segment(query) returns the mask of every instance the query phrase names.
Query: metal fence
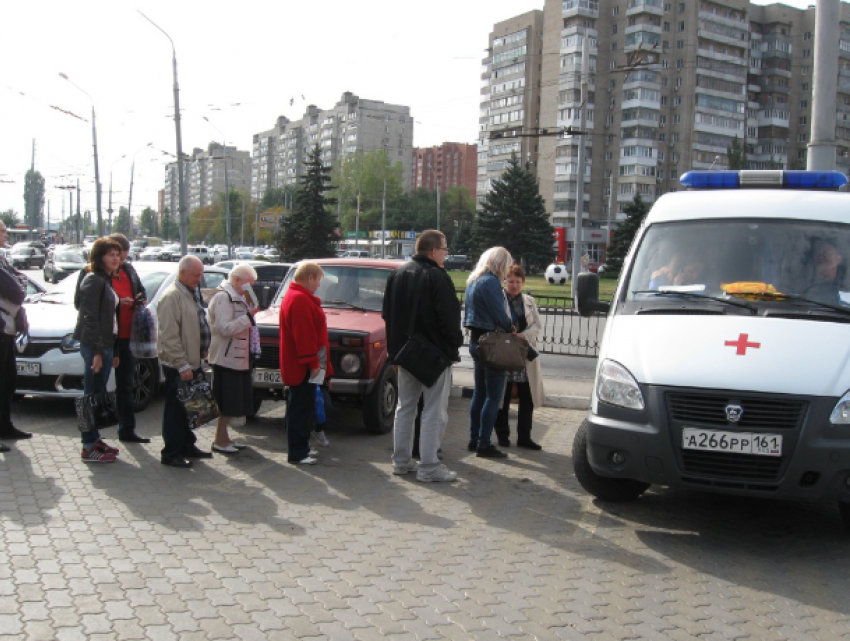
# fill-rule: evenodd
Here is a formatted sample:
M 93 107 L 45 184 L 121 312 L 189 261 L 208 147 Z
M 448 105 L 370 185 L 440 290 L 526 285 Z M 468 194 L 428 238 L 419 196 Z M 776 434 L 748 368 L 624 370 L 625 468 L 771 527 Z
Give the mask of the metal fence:
M 535 296 L 535 298 L 543 327 L 538 337 L 537 350 L 542 353 L 574 356 L 597 357 L 602 334 L 605 323 L 605 315 L 597 313 L 588 318 L 582 317 L 573 309 L 573 297 L 558 296 Z M 464 304 L 465 294 L 464 290 L 456 290 L 462 306 Z M 464 336 L 468 343 L 469 332 L 464 330 Z

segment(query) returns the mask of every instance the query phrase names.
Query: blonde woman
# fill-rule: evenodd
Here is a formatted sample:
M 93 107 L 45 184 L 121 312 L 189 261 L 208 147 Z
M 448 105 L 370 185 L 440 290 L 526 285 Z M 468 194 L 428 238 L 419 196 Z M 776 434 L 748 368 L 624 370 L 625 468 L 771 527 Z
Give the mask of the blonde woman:
M 470 406 L 470 437 L 468 447 L 469 451 L 476 451 L 478 457 L 491 458 L 506 458 L 507 454 L 493 446 L 490 441 L 505 389 L 506 372 L 487 369 L 480 360 L 478 352 L 478 340 L 483 334 L 499 329 L 508 332 L 513 330 L 501 284 L 514 260 L 504 247 L 494 247 L 484 252 L 468 279 L 465 297 L 465 309 L 464 326 L 470 330 L 469 349 L 474 365 L 474 391 Z
M 232 269 L 227 282 L 220 286 L 220 291 L 215 294 L 209 304 L 209 320 L 211 328 L 211 340 L 209 360 L 213 367 L 213 393 L 220 412 L 212 451 L 224 454 L 235 454 L 246 446 L 232 442 L 228 433 L 228 424 L 232 418 L 248 415 L 253 406 L 253 388 L 250 346 L 250 332 L 254 323 L 253 316 L 257 311 L 243 288 L 252 285 L 258 277 L 254 268 L 246 264 L 239 264 Z

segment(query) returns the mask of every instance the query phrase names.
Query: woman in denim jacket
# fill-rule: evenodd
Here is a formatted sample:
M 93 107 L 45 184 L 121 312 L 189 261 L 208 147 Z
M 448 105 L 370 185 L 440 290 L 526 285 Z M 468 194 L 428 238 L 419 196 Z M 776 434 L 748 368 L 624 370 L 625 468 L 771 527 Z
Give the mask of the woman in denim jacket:
M 506 385 L 506 373 L 486 368 L 479 358 L 478 341 L 483 334 L 499 329 L 510 332 L 512 325 L 502 287 L 502 283 L 513 261 L 509 252 L 502 247 L 494 247 L 483 253 L 466 283 L 464 327 L 470 329 L 469 349 L 474 365 L 474 390 L 470 407 L 470 438 L 468 446 L 469 451 L 477 451 L 477 457 L 496 458 L 506 458 L 506 454 L 491 444 L 490 440 Z

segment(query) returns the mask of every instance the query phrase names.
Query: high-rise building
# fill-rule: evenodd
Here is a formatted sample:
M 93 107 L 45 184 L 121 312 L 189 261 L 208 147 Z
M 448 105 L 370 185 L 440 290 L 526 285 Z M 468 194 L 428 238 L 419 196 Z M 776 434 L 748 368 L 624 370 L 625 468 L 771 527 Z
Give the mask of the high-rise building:
M 797 9 L 779 3 L 760 7 L 745 0 L 702 0 L 670 2 L 658 0 L 545 0 L 541 31 L 542 46 L 539 106 L 526 98 L 525 108 L 534 110 L 521 131 L 538 137 L 509 138 L 519 126 L 492 118 L 502 106 L 493 90 L 496 52 L 504 47 L 505 25 L 528 20 L 529 13 L 495 25 L 485 69 L 490 92 L 482 94 L 482 123 L 479 148 L 479 200 L 486 191 L 486 180 L 502 160 L 494 148 L 507 144 L 532 158 L 533 145 L 537 145 L 537 171 L 541 192 L 555 227 L 568 227 L 568 241 L 575 237 L 579 145 L 586 145 L 583 207 L 585 226 L 604 228 L 613 201 L 612 217 L 623 219 L 623 206 L 638 194 L 651 204 L 663 193 L 679 189 L 679 175 L 691 169 L 727 169 L 729 162 L 728 151 L 736 139 L 746 152 L 749 168 L 805 168 L 811 126 L 815 8 Z M 850 4 L 842 2 L 838 90 L 837 169 L 850 172 Z M 568 137 L 544 134 L 567 127 L 578 130 L 581 101 L 582 39 L 589 39 L 589 68 L 585 134 Z M 606 234 L 584 232 L 585 251 L 596 261 L 603 257 Z
M 251 157 L 248 152 L 239 150 L 232 146 L 224 146 L 216 142 L 211 142 L 206 150 L 194 148 L 191 158 L 183 162 L 184 186 L 186 192 L 187 214 L 215 203 L 218 195 L 226 192 L 225 183 L 228 189 L 247 193 L 250 184 L 251 168 Z M 177 162 L 167 164 L 165 180 L 165 203 L 173 215 L 177 216 L 179 211 Z
M 297 183 L 303 172 L 308 152 L 316 145 L 320 145 L 322 162 L 328 167 L 348 154 L 360 151 L 385 150 L 392 164 L 400 162 L 403 168 L 403 185 L 410 185 L 412 143 L 414 122 L 409 107 L 360 98 L 346 91 L 332 109 L 322 110 L 313 105 L 308 106 L 304 115 L 299 121 L 291 121 L 282 116 L 278 118 L 274 128 L 254 135 L 253 148 L 253 171 L 251 181 L 251 197 L 261 201 L 267 190 Z
M 411 190 L 422 188 L 443 193 L 454 187 L 464 186 L 473 198 L 476 192 L 477 162 L 477 145 L 473 144 L 451 143 L 443 143 L 442 145 L 422 148 L 418 147 L 413 149 L 413 166 L 410 186 Z

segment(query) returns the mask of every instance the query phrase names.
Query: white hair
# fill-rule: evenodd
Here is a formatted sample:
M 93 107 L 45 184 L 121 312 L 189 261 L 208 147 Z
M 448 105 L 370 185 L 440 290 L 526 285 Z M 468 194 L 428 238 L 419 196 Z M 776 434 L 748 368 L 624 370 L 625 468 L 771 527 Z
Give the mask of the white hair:
M 488 271 L 492 273 L 501 281 L 506 278 L 508 270 L 513 263 L 513 259 L 510 253 L 504 247 L 494 247 L 485 251 L 481 256 L 475 268 L 471 273 L 466 284 L 470 284 Z
M 185 271 L 192 265 L 200 264 L 203 268 L 203 262 L 196 256 L 191 254 L 187 254 L 180 259 L 178 266 L 178 273 Z
M 258 276 L 256 271 L 250 264 L 240 263 L 233 267 L 229 275 L 228 280 L 232 283 L 234 278 L 240 278 L 243 282 L 251 279 L 256 280 Z

